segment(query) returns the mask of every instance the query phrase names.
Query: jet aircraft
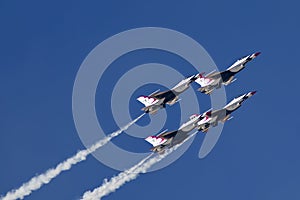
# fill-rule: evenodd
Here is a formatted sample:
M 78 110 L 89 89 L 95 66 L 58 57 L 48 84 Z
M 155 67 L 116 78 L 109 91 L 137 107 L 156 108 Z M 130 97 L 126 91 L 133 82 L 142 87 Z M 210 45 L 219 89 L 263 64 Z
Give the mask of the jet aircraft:
M 209 112 L 205 112 L 208 113 L 205 115 L 209 118 L 206 121 L 206 123 L 203 123 L 201 127 L 200 127 L 197 129 L 203 132 L 207 132 L 208 130 L 211 126 L 213 127 L 217 126 L 219 122 L 225 123 L 227 121 L 231 119 L 232 119 L 231 114 L 240 107 L 245 100 L 253 96 L 256 92 L 257 91 L 253 91 L 239 96 L 235 98 L 223 108 L 222 109 L 214 110 Z
M 137 98 L 138 101 L 145 105 L 145 107 L 141 109 L 147 113 L 154 114 L 160 109 L 166 107 L 166 104 L 171 105 L 173 105 L 179 101 L 179 95 L 185 91 L 189 88 L 191 83 L 195 81 L 199 76 L 199 74 L 196 74 L 185 79 L 180 82 L 175 86 L 171 89 L 166 91 L 160 92 L 159 91 L 155 92 L 148 96 L 141 96 Z
M 145 139 L 148 142 L 153 145 L 153 148 L 151 148 L 151 151 L 161 153 L 167 148 L 170 148 L 178 144 L 182 143 L 185 139 L 189 137 L 189 132 L 196 128 L 199 129 L 203 126 L 204 126 L 208 123 L 210 119 L 207 115 L 210 115 L 210 111 L 206 112 L 201 115 L 197 114 L 191 115 L 189 120 L 180 126 L 181 127 L 177 130 L 167 132 L 165 131 L 155 136 L 150 136 Z
M 216 89 L 220 88 L 222 84 L 226 86 L 235 81 L 236 80 L 234 77 L 237 73 L 244 69 L 246 64 L 250 61 L 257 57 L 260 53 L 261 52 L 257 52 L 250 55 L 244 57 L 238 60 L 227 69 L 224 71 L 220 72 L 216 72 L 214 71 L 210 73 L 205 76 L 204 73 L 199 74 L 199 78 L 194 81 L 199 84 L 201 86 L 198 90 L 203 93 L 208 94 L 209 94 L 215 89 Z

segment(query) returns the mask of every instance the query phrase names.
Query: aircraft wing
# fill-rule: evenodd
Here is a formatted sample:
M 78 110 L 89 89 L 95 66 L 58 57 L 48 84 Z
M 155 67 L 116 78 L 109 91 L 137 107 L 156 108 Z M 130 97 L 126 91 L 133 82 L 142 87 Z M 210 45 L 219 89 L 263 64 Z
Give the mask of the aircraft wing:
M 152 96 L 158 93 L 159 93 L 160 89 L 157 90 L 148 95 L 149 96 L 151 97 Z
M 158 135 L 157 136 L 157 137 L 161 137 L 167 139 L 171 139 L 169 138 L 175 137 L 178 131 L 177 130 L 175 131 L 164 132 Z
M 188 138 L 189 134 L 188 133 L 190 132 L 185 132 L 181 130 L 178 130 L 171 143 L 171 147 L 175 145 L 180 144 L 182 142 L 187 138 Z
M 229 77 L 233 75 L 233 73 L 231 71 L 227 70 L 220 72 L 215 72 L 206 76 L 208 78 L 210 78 L 216 80 L 222 78 L 222 79 L 226 79 L 226 77 Z
M 215 126 L 219 123 L 217 122 L 223 119 L 227 116 L 228 112 L 226 109 L 227 108 L 225 108 L 221 109 L 212 111 L 210 117 L 211 119 L 209 123 L 213 126 Z
M 160 96 L 161 96 L 166 93 L 166 91 L 160 92 L 158 91 L 153 93 L 149 96 L 153 97 L 157 97 L 156 98 Z
M 161 151 L 163 147 L 170 144 L 170 141 L 176 136 L 177 132 L 177 130 L 173 131 L 167 132 L 163 132 L 155 136 L 150 136 L 145 139 L 148 142 L 153 145 L 154 149 L 153 147 L 151 150 L 156 151 Z
M 158 99 L 160 99 L 164 98 L 169 95 L 173 93 L 173 91 L 171 90 L 166 90 L 168 91 L 158 92 L 157 92 L 151 95 L 150 97 Z
M 170 148 L 174 146 L 175 145 L 182 143 L 186 139 L 189 137 L 188 132 L 184 132 L 180 130 L 174 130 L 176 131 L 164 132 L 155 136 L 150 136 L 145 139 L 145 140 L 153 145 L 153 148 L 151 148 L 151 151 L 158 152 L 158 153 L 163 152 L 165 148 Z
M 222 72 L 217 71 L 206 75 L 205 77 L 207 78 L 216 79 L 220 77 Z
M 202 87 L 198 89 L 199 91 L 206 94 L 210 94 L 214 88 L 214 86 L 212 85 L 208 85 L 203 87 Z
M 235 81 L 234 76 L 238 71 L 237 72 L 233 72 L 233 71 L 227 69 L 227 70 L 220 72 L 216 72 L 207 76 L 207 79 L 211 79 L 216 81 L 214 82 L 219 82 L 219 80 L 225 85 L 227 85 Z M 242 70 L 241 68 L 240 70 Z
M 224 116 L 225 117 L 227 113 L 227 111 L 224 107 L 223 109 L 215 110 L 211 112 L 211 118 L 217 118 L 215 117 L 219 118 Z
M 218 87 L 221 77 L 221 73 L 219 72 L 213 72 L 205 76 L 203 74 L 199 74 L 197 79 L 194 81 L 197 83 L 202 87 L 198 89 L 200 92 L 208 94 L 212 92 L 212 90 L 216 87 Z
M 167 140 L 172 139 L 171 146 L 181 143 L 182 141 L 188 137 L 188 133 L 190 132 L 185 132 L 181 130 L 174 130 L 176 131 L 171 131 L 162 133 L 156 136 L 156 137 L 165 139 Z
M 161 107 L 161 106 L 163 103 L 165 99 L 165 98 L 161 99 L 156 99 L 158 100 L 154 103 L 147 106 L 141 109 L 144 110 L 142 111 L 149 112 L 151 114 L 155 114 Z

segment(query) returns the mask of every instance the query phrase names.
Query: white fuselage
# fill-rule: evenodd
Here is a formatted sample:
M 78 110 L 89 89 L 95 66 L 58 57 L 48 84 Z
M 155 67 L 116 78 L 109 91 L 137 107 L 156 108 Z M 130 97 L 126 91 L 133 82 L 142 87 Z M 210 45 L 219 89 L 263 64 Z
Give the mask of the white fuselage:
M 200 118 L 200 115 L 193 115 L 195 116 L 188 121 L 182 124 L 179 128 L 179 130 L 181 130 L 185 132 L 189 132 L 196 128 L 198 122 Z
M 244 58 L 243 58 L 237 61 L 228 68 L 227 70 L 232 71 L 230 72 L 235 72 L 235 73 L 240 71 L 241 70 L 245 67 L 245 63 L 248 61 L 246 59 L 248 58 L 246 57 Z
M 181 93 L 187 90 L 190 86 L 191 80 L 194 76 L 190 76 L 192 77 L 189 77 L 181 81 L 171 89 L 173 91 L 177 93 Z
M 225 108 L 230 111 L 236 110 L 239 106 L 240 107 L 241 104 L 244 100 L 245 94 L 240 96 L 236 98 L 235 98 L 229 103 L 223 108 Z

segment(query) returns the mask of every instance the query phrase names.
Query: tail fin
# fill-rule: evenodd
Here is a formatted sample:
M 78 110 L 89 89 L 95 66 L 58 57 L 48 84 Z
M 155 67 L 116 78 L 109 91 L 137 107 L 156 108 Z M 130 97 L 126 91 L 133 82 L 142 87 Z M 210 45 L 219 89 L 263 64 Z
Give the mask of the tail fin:
M 210 110 L 204 113 L 203 114 L 204 116 L 211 117 L 212 110 Z
M 202 72 L 200 75 L 199 73 L 199 78 L 198 78 L 194 81 L 197 83 L 202 87 L 204 87 L 210 85 L 213 81 L 213 79 L 205 77 Z
M 206 124 L 207 123 L 212 119 L 211 116 L 212 111 L 210 110 L 206 112 L 201 115 L 202 118 L 201 119 L 198 123 L 198 125 Z
M 167 139 L 160 137 L 154 136 L 150 136 L 145 139 L 147 142 L 148 142 L 154 146 L 152 147 L 155 147 L 164 143 L 168 140 Z
M 137 98 L 137 100 L 146 106 L 146 107 L 154 104 L 158 102 L 159 100 L 153 97 L 145 96 L 139 96 L 141 97 Z

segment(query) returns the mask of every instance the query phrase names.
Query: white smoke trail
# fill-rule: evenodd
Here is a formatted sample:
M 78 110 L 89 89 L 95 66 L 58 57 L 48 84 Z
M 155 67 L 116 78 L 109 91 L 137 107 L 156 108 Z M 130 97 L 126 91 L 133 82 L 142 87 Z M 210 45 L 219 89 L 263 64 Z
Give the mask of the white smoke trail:
M 52 168 L 48 170 L 44 173 L 34 177 L 30 180 L 22 185 L 20 188 L 10 191 L 3 197 L 0 197 L 1 200 L 7 200 L 22 199 L 26 196 L 31 194 L 33 191 L 37 190 L 43 186 L 44 184 L 48 184 L 51 180 L 58 176 L 61 172 L 69 170 L 74 165 L 80 162 L 85 160 L 87 156 L 94 152 L 98 149 L 106 144 L 113 138 L 119 135 L 125 130 L 127 129 L 136 122 L 143 116 L 146 114 L 144 113 L 117 131 L 112 133 L 106 137 L 96 143 L 87 149 L 79 151 L 78 153 L 64 161 L 60 163 L 54 168 Z
M 97 188 L 96 188 L 92 191 L 88 191 L 83 194 L 82 200 L 97 200 L 115 191 L 122 186 L 127 182 L 131 181 L 137 178 L 140 173 L 145 173 L 149 168 L 163 159 L 174 151 L 178 148 L 185 142 L 196 134 L 198 132 L 196 132 L 192 134 L 181 143 L 176 145 L 173 147 L 167 150 L 162 154 L 158 154 L 154 157 L 150 159 L 150 157 L 153 155 L 151 154 L 147 157 L 131 168 L 120 173 L 116 176 L 112 178 L 108 182 L 106 178 L 103 184 Z

